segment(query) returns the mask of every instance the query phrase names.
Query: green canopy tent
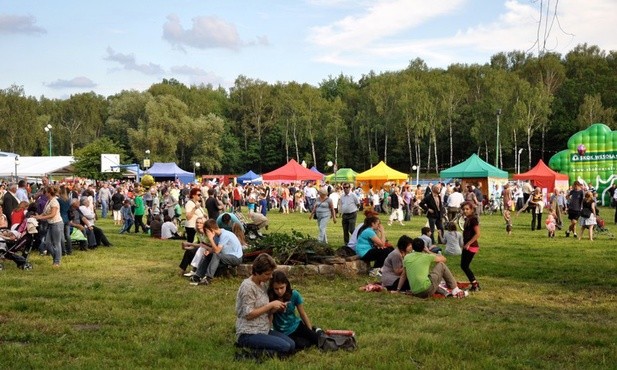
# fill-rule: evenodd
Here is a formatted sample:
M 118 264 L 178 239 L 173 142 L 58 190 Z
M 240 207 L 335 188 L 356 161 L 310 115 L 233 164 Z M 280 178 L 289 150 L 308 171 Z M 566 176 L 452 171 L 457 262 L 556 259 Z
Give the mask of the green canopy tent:
M 341 168 L 334 173 L 326 176 L 325 181 L 332 183 L 354 183 L 356 177 L 358 173 L 353 170 L 354 169 L 348 168 Z
M 463 185 L 471 184 L 477 186 L 481 184 L 481 190 L 486 199 L 489 199 L 489 195 L 494 184 L 499 183 L 503 184 L 508 181 L 508 172 L 502 170 L 484 161 L 476 154 L 472 154 L 467 160 L 450 168 L 440 172 L 440 178 L 444 178 L 461 179 Z

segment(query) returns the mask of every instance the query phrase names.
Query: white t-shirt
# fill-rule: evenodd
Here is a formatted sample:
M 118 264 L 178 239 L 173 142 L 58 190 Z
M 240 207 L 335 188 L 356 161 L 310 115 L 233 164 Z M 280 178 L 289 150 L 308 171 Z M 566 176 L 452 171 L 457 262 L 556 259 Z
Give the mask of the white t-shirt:
M 161 239 L 168 239 L 172 237 L 173 237 L 174 233 L 177 233 L 177 229 L 176 225 L 172 222 L 168 221 L 163 223 L 161 231 Z
M 195 223 L 198 217 L 205 217 L 205 215 L 202 209 L 200 204 L 196 204 L 193 200 L 190 200 L 186 202 L 185 207 L 185 214 L 187 214 L 193 211 L 194 210 L 193 216 L 186 221 L 186 227 L 195 228 Z
M 461 203 L 463 203 L 465 199 L 463 195 L 459 192 L 453 192 L 448 196 L 447 207 L 451 207 L 460 208 Z
M 332 201 L 333 205 L 335 209 L 338 209 L 338 203 L 340 198 L 340 194 L 336 191 L 333 191 L 329 196 L 329 197 Z

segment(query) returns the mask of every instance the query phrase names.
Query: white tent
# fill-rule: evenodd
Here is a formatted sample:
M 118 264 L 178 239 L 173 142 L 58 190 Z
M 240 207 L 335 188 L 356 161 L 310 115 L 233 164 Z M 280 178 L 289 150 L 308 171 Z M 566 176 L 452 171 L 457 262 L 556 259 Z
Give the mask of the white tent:
M 0 176 L 5 178 L 14 177 L 17 172 L 17 177 L 41 177 L 49 175 L 68 175 L 72 174 L 72 164 L 75 159 L 71 156 L 45 156 L 37 157 L 19 156 L 18 164 L 16 164 L 15 157 L 0 157 Z

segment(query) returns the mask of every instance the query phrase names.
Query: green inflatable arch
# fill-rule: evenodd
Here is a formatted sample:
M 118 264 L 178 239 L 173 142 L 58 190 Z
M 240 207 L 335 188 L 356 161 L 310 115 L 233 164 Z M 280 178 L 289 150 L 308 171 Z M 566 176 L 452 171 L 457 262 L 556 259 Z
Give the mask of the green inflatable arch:
M 552 156 L 549 162 L 549 167 L 556 171 L 567 174 L 571 184 L 577 179 L 588 186 L 593 187 L 598 191 L 599 197 L 598 201 L 605 205 L 610 204 L 610 198 L 607 190 L 613 182 L 617 182 L 617 131 L 613 131 L 603 123 L 596 123 L 570 137 L 566 150 L 563 150 Z

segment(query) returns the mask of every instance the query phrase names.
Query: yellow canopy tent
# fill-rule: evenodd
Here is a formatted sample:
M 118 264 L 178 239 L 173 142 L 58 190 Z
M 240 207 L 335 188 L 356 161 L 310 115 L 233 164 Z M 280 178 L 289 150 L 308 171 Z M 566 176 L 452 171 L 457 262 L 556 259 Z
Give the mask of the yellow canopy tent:
M 384 183 L 388 182 L 399 183 L 408 180 L 409 176 L 408 174 L 395 170 L 386 165 L 383 161 L 382 161 L 370 169 L 357 175 L 356 178 L 356 182 L 363 183 L 362 187 L 367 189 L 371 186 L 376 189 L 380 188 Z

